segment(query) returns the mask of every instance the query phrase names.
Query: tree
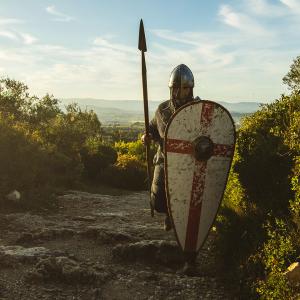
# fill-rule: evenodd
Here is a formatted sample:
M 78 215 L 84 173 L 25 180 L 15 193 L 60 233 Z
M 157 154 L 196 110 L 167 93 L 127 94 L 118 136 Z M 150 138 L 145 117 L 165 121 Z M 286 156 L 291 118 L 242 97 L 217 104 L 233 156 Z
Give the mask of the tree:
M 299 56 L 295 59 L 294 59 L 289 71 L 283 78 L 283 83 L 288 85 L 290 89 L 294 90 L 295 91 L 300 91 L 300 56 Z
M 28 91 L 28 87 L 21 82 L 7 78 L 0 80 L 0 111 L 6 116 L 11 115 L 18 120 L 22 120 L 26 116 L 34 97 L 30 97 Z
M 92 111 L 82 111 L 77 104 L 71 104 L 66 107 L 66 113 L 59 114 L 49 123 L 44 134 L 44 140 L 55 146 L 58 151 L 71 158 L 75 161 L 80 161 L 80 151 L 84 146 L 86 141 L 93 138 L 101 140 L 102 133 L 101 124 L 96 114 Z
M 63 113 L 59 107 L 59 100 L 53 97 L 48 94 L 47 94 L 42 98 L 37 98 L 31 103 L 29 112 L 28 120 L 29 122 L 33 127 L 48 126 L 47 124 L 58 115 Z

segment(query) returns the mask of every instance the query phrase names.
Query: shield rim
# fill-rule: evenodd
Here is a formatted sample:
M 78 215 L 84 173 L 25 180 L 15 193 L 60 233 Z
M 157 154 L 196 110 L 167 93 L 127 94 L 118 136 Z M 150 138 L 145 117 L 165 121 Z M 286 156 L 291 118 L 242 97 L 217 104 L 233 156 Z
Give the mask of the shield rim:
M 175 227 L 173 217 L 170 211 L 170 200 L 168 180 L 167 157 L 167 152 L 165 152 L 164 166 L 165 176 L 165 193 L 166 193 L 168 213 L 171 219 L 172 224 L 176 239 L 177 243 L 181 249 L 185 253 L 194 253 L 198 254 L 206 241 L 209 234 L 214 224 L 223 199 L 225 190 L 227 185 L 228 179 L 230 172 L 233 159 L 235 153 L 236 139 L 236 128 L 235 123 L 230 113 L 225 107 L 218 103 L 211 100 L 202 100 L 198 101 L 193 101 L 186 104 L 182 106 L 177 110 L 174 113 L 170 118 L 166 127 L 164 137 L 164 149 L 166 149 L 166 143 L 167 139 L 166 139 L 169 127 L 172 121 L 179 112 L 187 107 L 201 103 L 213 103 L 215 106 L 220 107 L 226 112 L 230 119 L 233 125 L 234 131 L 234 135 L 233 154 L 230 160 L 230 167 L 227 173 L 225 183 L 226 181 L 219 203 L 217 210 L 212 223 L 203 241 L 198 250 L 194 252 L 190 252 L 184 251 L 183 247 L 179 241 L 178 235 Z

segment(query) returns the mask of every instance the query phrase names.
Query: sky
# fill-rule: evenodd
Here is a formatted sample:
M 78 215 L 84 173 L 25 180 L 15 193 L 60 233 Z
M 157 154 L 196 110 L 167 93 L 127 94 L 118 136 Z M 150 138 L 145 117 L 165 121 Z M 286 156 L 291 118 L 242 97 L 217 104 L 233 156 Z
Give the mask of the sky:
M 184 63 L 192 70 L 195 80 L 194 94 L 204 99 L 233 102 L 250 101 L 269 103 L 280 97 L 281 93 L 288 93 L 287 89 L 282 83 L 282 78 L 288 71 L 293 61 L 300 53 L 300 0 L 250 0 L 228 1 L 213 0 L 209 1 L 193 0 L 188 1 L 176 0 L 52 0 L 0 0 L 0 78 L 9 77 L 23 82 L 28 85 L 30 93 L 40 97 L 48 93 L 58 98 L 92 98 L 112 100 L 138 100 L 142 98 L 141 71 L 141 54 L 137 47 L 139 24 L 141 17 L 144 22 L 148 50 L 146 54 L 149 99 L 159 101 L 168 99 L 169 95 L 168 81 L 172 69 L 179 64 Z

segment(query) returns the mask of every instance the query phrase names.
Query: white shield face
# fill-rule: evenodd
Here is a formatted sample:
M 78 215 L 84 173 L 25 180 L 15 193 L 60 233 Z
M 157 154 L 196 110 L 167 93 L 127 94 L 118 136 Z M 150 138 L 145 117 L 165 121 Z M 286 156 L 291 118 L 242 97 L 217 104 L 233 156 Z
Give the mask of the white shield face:
M 176 238 L 184 252 L 198 252 L 204 242 L 213 223 L 223 196 L 234 151 L 235 139 L 235 129 L 233 121 L 228 111 L 218 104 L 210 101 L 201 101 L 188 104 L 176 111 L 169 122 L 165 134 L 165 152 L 166 188 L 169 211 L 173 221 Z

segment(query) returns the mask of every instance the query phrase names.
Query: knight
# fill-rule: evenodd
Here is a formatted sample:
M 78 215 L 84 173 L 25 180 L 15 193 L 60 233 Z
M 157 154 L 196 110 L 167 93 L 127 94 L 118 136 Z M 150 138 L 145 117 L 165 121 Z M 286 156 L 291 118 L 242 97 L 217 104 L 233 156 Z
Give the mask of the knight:
M 190 69 L 185 64 L 181 64 L 176 67 L 172 71 L 169 79 L 170 99 L 161 103 L 156 110 L 154 118 L 151 121 L 149 125 L 149 140 L 147 140 L 145 133 L 141 138 L 144 145 L 152 140 L 158 144 L 158 149 L 153 161 L 154 169 L 153 179 L 152 181 L 150 203 L 156 212 L 166 214 L 164 225 L 164 229 L 168 231 L 172 229 L 172 225 L 170 217 L 168 213 L 166 194 L 165 190 L 164 151 L 163 147 L 165 130 L 169 120 L 175 111 L 179 109 L 182 106 L 192 101 L 200 101 L 199 97 L 194 98 L 193 94 L 194 82 L 194 77 Z

